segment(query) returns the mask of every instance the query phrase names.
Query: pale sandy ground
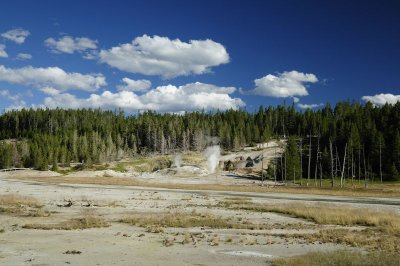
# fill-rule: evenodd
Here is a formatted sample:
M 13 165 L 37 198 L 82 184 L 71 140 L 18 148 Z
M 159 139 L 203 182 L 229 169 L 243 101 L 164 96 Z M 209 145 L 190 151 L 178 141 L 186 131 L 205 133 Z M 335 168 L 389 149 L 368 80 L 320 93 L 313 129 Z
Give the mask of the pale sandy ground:
M 184 265 L 268 265 L 274 258 L 297 255 L 320 250 L 327 251 L 345 247 L 331 244 L 304 244 L 300 240 L 286 239 L 276 236 L 280 233 L 313 232 L 320 227 L 304 220 L 292 218 L 280 214 L 228 210 L 222 207 L 212 206 L 229 197 L 238 196 L 250 198 L 254 202 L 280 204 L 295 200 L 310 204 L 320 204 L 320 202 L 339 201 L 336 205 L 343 204 L 347 206 L 394 211 L 399 212 L 400 200 L 395 199 L 371 201 L 370 199 L 308 195 L 293 195 L 281 193 L 259 193 L 171 190 L 167 189 L 92 185 L 50 184 L 12 179 L 17 175 L 36 176 L 56 175 L 51 172 L 24 171 L 13 173 L 0 173 L 0 195 L 15 194 L 35 197 L 45 205 L 44 209 L 54 213 L 49 217 L 27 217 L 0 213 L 0 229 L 4 229 L 5 233 L 0 233 L 0 265 Z M 143 228 L 120 223 L 117 220 L 131 213 L 146 212 L 160 213 L 169 212 L 190 212 L 194 209 L 198 212 L 203 212 L 234 220 L 248 221 L 252 223 L 273 225 L 275 229 L 265 230 L 191 228 L 166 228 L 163 233 L 150 233 Z M 80 230 L 42 230 L 22 229 L 23 225 L 29 223 L 52 223 L 76 217 L 89 210 L 101 216 L 111 223 L 111 227 Z M 237 182 L 250 183 L 255 181 L 238 179 L 225 175 L 185 178 L 174 176 L 165 177 L 159 174 L 148 177 L 140 175 L 142 179 L 168 182 L 233 184 Z M 203 238 L 199 238 L 194 242 L 182 244 L 185 232 L 202 234 Z M 289 224 L 303 224 L 307 229 L 277 229 Z M 78 173 L 93 177 L 104 175 L 103 171 Z M 168 247 L 163 245 L 164 238 L 175 238 L 173 245 Z M 65 203 L 69 200 L 73 202 L 73 206 L 68 208 L 56 206 Z M 208 241 L 214 237 L 220 238 L 219 244 L 214 246 Z M 70 249 L 83 252 L 76 255 L 63 254 Z M 116 176 L 127 177 L 126 174 L 117 173 Z

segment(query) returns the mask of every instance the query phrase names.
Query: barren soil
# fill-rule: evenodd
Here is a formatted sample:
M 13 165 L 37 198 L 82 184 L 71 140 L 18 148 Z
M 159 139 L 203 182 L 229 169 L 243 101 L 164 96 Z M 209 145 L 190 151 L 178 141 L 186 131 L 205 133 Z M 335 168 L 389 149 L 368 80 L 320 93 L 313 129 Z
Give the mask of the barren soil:
M 363 198 L 305 195 L 294 195 L 282 193 L 268 193 L 201 191 L 109 185 L 65 184 L 52 184 L 43 182 L 29 181 L 29 176 L 47 175 L 33 171 L 25 171 L 16 173 L 0 173 L 0 196 L 9 195 L 30 196 L 36 199 L 44 206 L 39 209 L 47 215 L 30 215 L 27 208 L 20 206 L 19 212 L 0 212 L 0 230 L 4 230 L 0 235 L 0 265 L 108 265 L 112 264 L 121 265 L 268 265 L 274 258 L 290 256 L 321 250 L 326 251 L 345 248 L 343 245 L 317 242 L 308 244 L 300 239 L 282 237 L 282 234 L 312 233 L 323 227 L 330 228 L 340 226 L 318 225 L 304 220 L 270 212 L 258 212 L 243 210 L 232 210 L 221 204 L 227 201 L 247 201 L 264 204 L 282 204 L 291 201 L 302 202 L 313 205 L 322 203 L 333 205 L 399 212 L 400 199 L 386 199 L 374 200 Z M 162 225 L 152 227 L 121 222 L 125 217 L 145 217 L 152 214 L 154 218 L 166 215 L 202 217 L 206 219 L 218 219 L 233 226 L 202 226 L 185 226 L 181 227 Z M 88 214 L 108 222 L 108 227 L 68 230 L 60 230 L 26 229 L 27 225 L 49 226 L 62 223 Z M 204 177 L 175 177 L 168 179 L 153 175 L 157 181 L 171 182 L 216 183 L 227 185 L 242 182 L 251 184 L 255 181 L 238 179 L 227 176 L 218 176 L 208 175 Z M 97 172 L 87 173 L 88 178 L 95 178 Z M 18 179 L 21 175 L 25 176 L 24 180 Z

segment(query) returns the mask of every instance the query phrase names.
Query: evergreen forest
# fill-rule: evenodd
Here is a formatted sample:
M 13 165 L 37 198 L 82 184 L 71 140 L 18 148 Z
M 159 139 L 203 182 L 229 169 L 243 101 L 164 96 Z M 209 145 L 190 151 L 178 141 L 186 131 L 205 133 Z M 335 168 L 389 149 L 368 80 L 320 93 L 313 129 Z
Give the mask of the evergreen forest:
M 340 176 L 348 178 L 390 181 L 399 179 L 400 163 L 400 102 L 394 105 L 375 106 L 370 103 L 362 104 L 355 102 L 346 101 L 337 103 L 334 107 L 328 104 L 318 110 L 297 111 L 293 106 L 260 107 L 257 112 L 250 113 L 244 110 L 235 110 L 208 112 L 194 112 L 182 114 L 158 113 L 149 111 L 133 115 L 128 115 L 121 111 L 111 111 L 95 109 L 66 110 L 62 109 L 27 109 L 7 111 L 0 116 L 0 168 L 23 167 L 46 170 L 50 167 L 57 168 L 58 165 L 67 166 L 71 163 L 99 164 L 134 156 L 158 154 L 171 154 L 187 151 L 203 151 L 215 138 L 224 151 L 237 151 L 244 147 L 276 138 L 288 140 L 285 151 L 274 163 L 275 174 L 279 180 L 290 180 L 302 178 L 325 179 Z

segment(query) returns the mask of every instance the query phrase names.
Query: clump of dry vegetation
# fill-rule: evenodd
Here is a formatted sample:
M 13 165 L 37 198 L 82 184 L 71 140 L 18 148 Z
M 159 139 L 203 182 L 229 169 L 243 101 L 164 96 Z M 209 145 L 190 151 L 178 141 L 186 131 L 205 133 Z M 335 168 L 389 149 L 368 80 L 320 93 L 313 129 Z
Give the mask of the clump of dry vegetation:
M 39 202 L 36 198 L 28 196 L 24 196 L 13 194 L 7 195 L 0 195 L 0 213 L 5 213 L 19 215 L 23 215 L 35 217 L 46 217 L 50 215 L 50 213 L 42 209 L 43 204 Z
M 384 234 L 378 230 L 374 229 L 357 230 L 339 229 L 323 229 L 316 233 L 306 234 L 298 233 L 300 234 L 283 234 L 277 235 L 284 238 L 295 238 L 300 239 L 309 244 L 318 242 L 327 243 L 332 243 L 345 245 L 353 247 L 363 247 L 369 250 L 378 250 L 390 252 L 400 252 L 400 238 L 394 235 L 390 234 Z
M 375 227 L 387 233 L 399 235 L 400 233 L 400 215 L 393 213 L 373 211 L 364 209 L 359 209 L 344 207 L 332 207 L 325 204 L 320 204 L 312 206 L 301 204 L 287 204 L 281 205 L 261 204 L 239 201 L 225 200 L 220 205 L 228 208 L 264 212 L 272 212 L 284 214 L 308 220 L 320 224 L 328 224 L 349 226 L 358 225 Z
M 26 224 L 21 227 L 28 229 L 54 230 L 74 230 L 95 228 L 107 227 L 111 225 L 101 217 L 95 215 L 91 213 L 87 213 L 82 216 L 83 217 L 69 219 L 69 220 L 53 224 Z
M 189 213 L 183 212 L 154 213 L 142 213 L 132 214 L 121 219 L 118 221 L 125 223 L 142 227 L 156 226 L 163 227 L 169 227 L 182 228 L 197 227 L 220 228 L 252 229 L 257 229 L 266 227 L 263 225 L 258 225 L 249 223 L 245 224 L 235 222 L 229 219 L 224 218 L 215 216 L 209 213 L 199 213 L 194 211 Z
M 32 197 L 28 196 L 22 196 L 14 194 L 10 194 L 8 195 L 0 195 L 0 205 L 3 206 L 26 206 L 35 208 L 39 208 L 43 206 L 38 200 Z
M 400 258 L 399 254 L 390 254 L 381 252 L 369 253 L 365 254 L 365 253 L 340 250 L 342 251 L 324 252 L 314 252 L 303 255 L 286 258 L 278 259 L 273 262 L 273 265 L 278 266 L 331 266 L 335 265 L 352 266 L 398 266 L 400 262 Z
M 172 227 L 188 228 L 189 227 L 199 227 L 222 228 L 231 228 L 232 224 L 225 219 L 208 214 L 194 212 L 190 213 L 176 212 L 170 212 L 166 213 L 155 213 L 153 214 L 149 213 L 133 214 L 122 219 L 119 221 L 126 223 L 143 227 L 151 226 Z
M 219 204 L 219 206 L 239 210 L 247 210 L 261 212 L 272 212 L 279 213 L 307 220 L 322 225 L 359 226 L 365 226 L 355 230 L 350 230 L 346 228 L 324 228 L 315 233 L 289 234 L 281 234 L 280 236 L 286 238 L 296 238 L 301 239 L 308 243 L 320 242 L 342 244 L 355 247 L 364 247 L 373 250 L 383 250 L 387 251 L 400 252 L 400 215 L 393 213 L 374 211 L 363 209 L 358 209 L 343 207 L 334 207 L 323 204 L 314 205 L 310 206 L 302 204 L 291 204 L 277 205 L 253 203 L 249 201 L 227 199 Z
M 73 250 L 68 250 L 62 254 L 66 254 L 70 255 L 70 254 L 74 255 L 78 255 L 82 253 L 81 251 Z
M 175 237 L 171 237 L 173 238 L 165 236 L 162 242 L 164 246 L 168 247 L 174 245 L 174 243 L 176 239 Z
M 209 238 L 209 242 L 208 240 L 210 246 L 218 246 L 220 242 L 220 238 L 217 236 L 213 236 L 210 240 Z

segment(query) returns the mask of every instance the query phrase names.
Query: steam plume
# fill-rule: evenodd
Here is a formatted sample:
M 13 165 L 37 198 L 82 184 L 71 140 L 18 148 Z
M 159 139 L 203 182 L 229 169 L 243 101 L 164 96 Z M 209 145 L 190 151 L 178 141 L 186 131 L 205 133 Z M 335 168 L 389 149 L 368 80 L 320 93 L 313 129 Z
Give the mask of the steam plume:
M 208 165 L 208 169 L 210 173 L 215 173 L 216 168 L 218 164 L 220 157 L 220 147 L 217 145 L 216 145 L 208 147 L 205 151 L 204 154 L 207 159 Z
M 180 168 L 182 163 L 182 159 L 181 154 L 177 154 L 175 157 L 174 162 L 176 167 L 179 168 Z

